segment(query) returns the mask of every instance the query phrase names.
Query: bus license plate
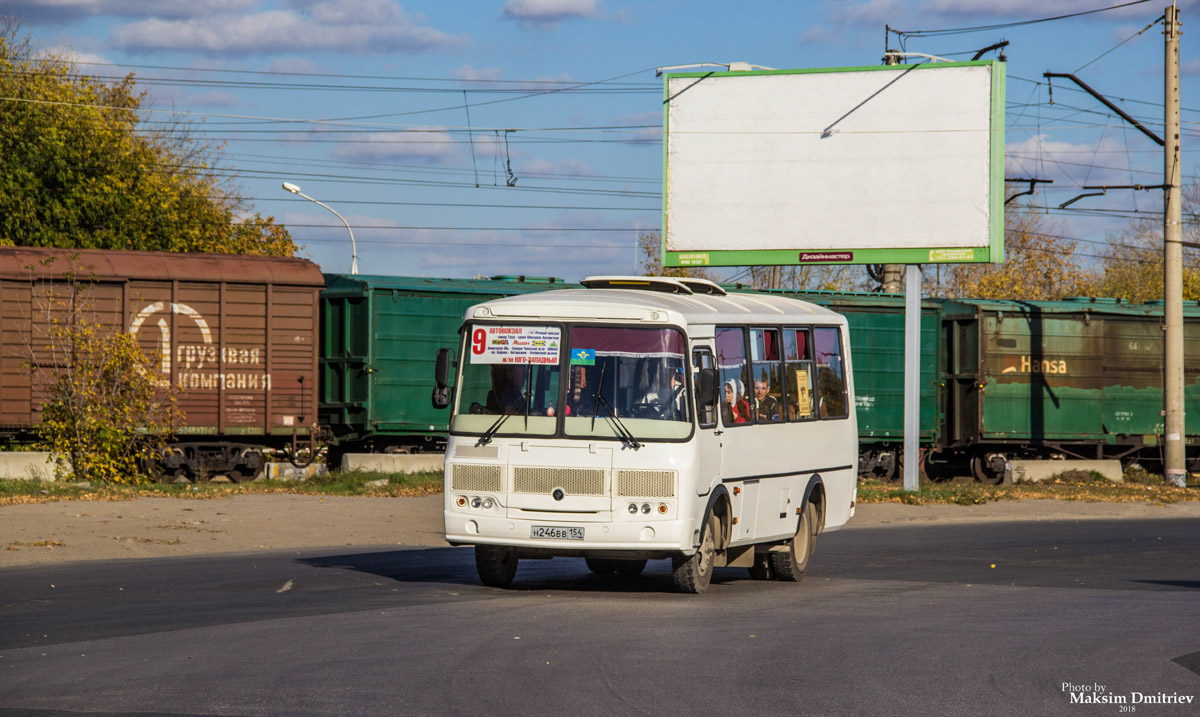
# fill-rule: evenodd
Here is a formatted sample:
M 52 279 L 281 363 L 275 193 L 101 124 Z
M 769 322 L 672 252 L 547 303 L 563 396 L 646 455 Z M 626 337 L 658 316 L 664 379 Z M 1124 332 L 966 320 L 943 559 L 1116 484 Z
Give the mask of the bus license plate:
M 584 540 L 584 527 L 578 527 L 531 526 L 531 532 L 530 537 L 534 539 L 551 539 Z

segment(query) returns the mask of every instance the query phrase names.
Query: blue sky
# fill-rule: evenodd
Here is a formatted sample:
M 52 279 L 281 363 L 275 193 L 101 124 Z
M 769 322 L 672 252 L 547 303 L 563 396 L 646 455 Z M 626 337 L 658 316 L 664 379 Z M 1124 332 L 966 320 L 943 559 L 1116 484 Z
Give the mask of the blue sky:
M 149 95 L 150 122 L 182 118 L 195 123 L 198 135 L 223 146 L 227 164 L 255 208 L 286 223 L 305 254 L 330 272 L 350 271 L 349 234 L 331 213 L 280 189 L 287 180 L 339 211 L 354 227 L 361 273 L 462 277 L 504 274 L 550 275 L 576 280 L 585 275 L 634 272 L 636 232 L 661 226 L 661 65 L 740 61 L 776 68 L 862 66 L 880 63 L 887 26 L 910 31 L 999 25 L 1122 5 L 1126 0 L 906 0 L 755 2 L 576 0 L 0 0 L 0 14 L 16 15 L 36 40 L 49 49 L 70 49 L 87 73 L 115 77 L 132 71 Z M 1113 191 L 1057 210 L 1085 184 L 1161 183 L 1162 149 L 1086 96 L 1056 80 L 1052 100 L 1043 72 L 1073 72 L 1162 134 L 1163 25 L 1135 34 L 1161 16 L 1167 0 L 1057 21 L 938 36 L 906 36 L 903 50 L 968 60 L 975 50 L 1007 39 L 1007 174 L 1055 180 L 1035 201 L 1090 255 L 1137 213 L 1151 216 L 1158 203 L 1157 192 Z M 1185 178 L 1198 172 L 1189 157 L 1200 101 L 1195 98 L 1200 61 L 1193 51 L 1200 1 L 1184 0 L 1182 52 Z

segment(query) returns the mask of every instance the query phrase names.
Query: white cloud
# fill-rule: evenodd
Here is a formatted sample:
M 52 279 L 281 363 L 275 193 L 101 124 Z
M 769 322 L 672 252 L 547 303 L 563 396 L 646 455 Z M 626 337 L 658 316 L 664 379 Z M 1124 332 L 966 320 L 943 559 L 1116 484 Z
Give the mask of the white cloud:
M 443 164 L 454 163 L 462 158 L 462 141 L 444 130 L 432 130 L 416 132 L 387 132 L 368 135 L 363 141 L 350 141 L 340 142 L 331 154 L 334 158 L 358 161 L 417 161 L 430 164 Z
M 263 72 L 302 73 L 315 74 L 320 73 L 324 70 L 318 64 L 309 59 L 300 57 L 285 57 L 274 60 L 261 68 Z M 210 62 L 207 66 L 211 66 Z
M 522 27 L 549 30 L 555 29 L 565 20 L 569 19 L 598 17 L 600 13 L 595 0 L 508 0 L 502 12 L 502 17 L 518 21 Z
M 493 81 L 501 79 L 502 75 L 500 68 L 475 68 L 470 65 L 465 65 L 452 71 L 452 75 L 466 84 L 471 85 L 483 85 Z
M 462 39 L 421 24 L 421 19 L 405 12 L 392 0 L 322 0 L 316 3 L 297 0 L 294 4 L 302 10 L 273 10 L 241 15 L 228 14 L 185 20 L 167 20 L 152 18 L 119 27 L 113 31 L 113 40 L 118 47 L 131 50 L 184 50 L 246 54 L 319 50 L 353 53 L 396 52 L 417 52 L 462 44 Z
M 595 172 L 584 161 L 571 159 L 555 160 L 548 160 L 533 158 L 523 163 L 517 171 L 517 175 L 565 175 L 575 177 L 590 177 L 595 176 Z
M 111 59 L 96 53 L 78 51 L 71 48 L 67 48 L 55 54 L 60 58 L 78 66 L 79 70 L 85 74 L 110 74 L 112 70 L 102 66 L 114 64 Z
M 1054 184 L 1049 189 L 1071 192 L 1084 185 L 1092 186 L 1118 184 L 1155 183 L 1139 170 L 1145 168 L 1137 166 L 1137 156 L 1132 156 L 1121 138 L 1103 137 L 1097 143 L 1077 144 L 1053 139 L 1047 134 L 1034 134 L 1023 140 L 1006 144 L 1006 174 L 1052 180 Z
M 85 17 L 107 16 L 177 18 L 200 17 L 217 12 L 230 12 L 250 8 L 262 0 L 6 0 L 3 4 L 3 12 L 25 21 L 66 24 Z

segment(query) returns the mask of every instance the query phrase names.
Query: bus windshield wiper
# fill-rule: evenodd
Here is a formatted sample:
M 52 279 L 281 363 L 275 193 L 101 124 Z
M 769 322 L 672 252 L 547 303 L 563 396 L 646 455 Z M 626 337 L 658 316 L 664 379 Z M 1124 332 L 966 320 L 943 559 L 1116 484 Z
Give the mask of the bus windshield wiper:
M 607 366 L 607 362 L 602 365 L 596 391 L 593 393 L 593 414 L 590 430 L 594 430 L 595 424 L 595 419 L 598 414 L 602 397 L 602 392 L 605 380 Z
M 601 401 L 609 413 L 610 419 L 614 426 L 615 431 L 621 439 L 623 443 L 626 443 L 635 450 L 640 449 L 641 445 L 617 415 L 611 404 L 602 394 L 598 399 L 597 407 Z
M 614 430 L 624 443 L 636 450 L 642 446 L 620 420 L 610 402 L 602 394 L 606 374 L 607 362 L 602 367 L 596 391 L 593 395 L 593 412 L 591 430 L 594 430 L 596 418 L 602 405 L 606 408 L 614 425 Z
M 477 447 L 484 446 L 491 442 L 492 438 L 498 431 L 504 422 L 510 417 L 516 413 L 510 408 L 505 411 L 484 433 L 479 439 L 475 445 Z
M 527 362 L 526 377 L 526 384 L 524 396 L 524 407 L 525 429 L 527 432 L 529 428 L 528 420 L 530 413 L 530 406 L 532 394 L 532 385 L 534 378 L 532 364 Z

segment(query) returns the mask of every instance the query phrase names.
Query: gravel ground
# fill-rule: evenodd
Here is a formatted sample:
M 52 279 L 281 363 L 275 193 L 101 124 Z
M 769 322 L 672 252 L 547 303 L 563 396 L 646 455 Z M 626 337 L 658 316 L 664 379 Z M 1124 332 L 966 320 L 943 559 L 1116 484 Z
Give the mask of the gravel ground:
M 293 548 L 384 545 L 443 546 L 442 495 L 413 498 L 326 497 L 278 494 L 274 495 L 244 495 L 215 499 L 144 498 L 121 502 L 70 501 L 0 506 L 0 567 L 48 562 L 173 556 Z M 847 531 L 883 525 L 1012 521 L 1067 521 L 1095 519 L 1200 518 L 1200 501 L 1157 506 L 1141 503 L 1089 503 L 1076 501 L 1026 500 L 997 502 L 971 506 L 941 505 L 861 504 Z

